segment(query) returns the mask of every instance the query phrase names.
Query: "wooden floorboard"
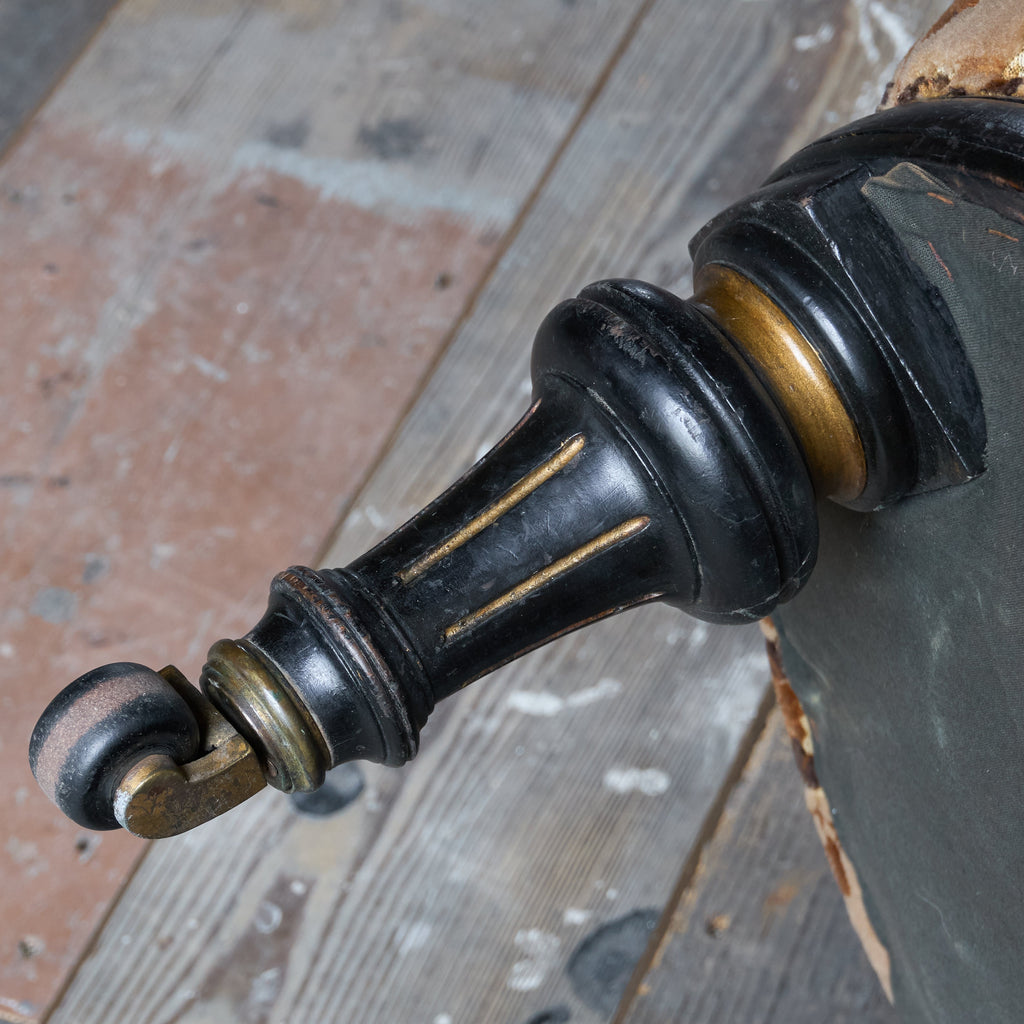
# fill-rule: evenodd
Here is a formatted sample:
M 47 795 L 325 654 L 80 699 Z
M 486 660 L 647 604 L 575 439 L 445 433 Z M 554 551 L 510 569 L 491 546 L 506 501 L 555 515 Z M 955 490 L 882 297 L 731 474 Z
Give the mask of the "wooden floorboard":
M 42 102 L 99 28 L 117 0 L 62 0 L 58 3 L 35 0 L 0 0 L 0 154 L 5 150 L 25 122 Z
M 640 3 L 595 3 L 584 16 L 571 4 L 443 0 L 415 4 L 372 0 L 130 0 L 120 6 L 71 73 L 21 135 L 0 169 L 0 321 L 3 325 L 0 411 L 7 429 L 0 467 L 0 625 L 0 762 L 6 783 L 0 792 L 0 1012 L 35 1018 L 54 997 L 144 846 L 122 834 L 86 835 L 43 801 L 28 772 L 26 748 L 32 724 L 53 692 L 103 661 L 176 662 L 194 678 L 211 640 L 241 633 L 261 614 L 270 575 L 288 563 L 315 560 L 341 510 L 363 480 L 595 89 Z
M 635 994 L 618 1018 L 617 1024 L 804 1024 L 896 1024 L 898 1016 L 887 1000 L 846 917 L 846 910 L 814 829 L 808 827 L 800 777 L 794 769 L 791 745 L 778 714 L 773 713 L 710 843 L 704 851 L 693 882 L 675 908 L 648 972 L 640 980 Z
M 310 820 L 271 793 L 225 820 L 152 848 L 51 1019 L 56 1022 L 346 1021 L 510 1022 L 607 1022 L 717 798 L 764 696 L 767 674 L 756 632 L 708 628 L 652 607 L 602 624 L 510 667 L 441 708 L 425 732 L 421 757 L 403 772 L 367 768 L 362 796 L 331 818 Z M 780 157 L 812 135 L 871 108 L 885 65 L 910 38 L 907 9 L 899 4 L 662 0 L 653 5 L 565 150 L 392 445 L 358 496 L 326 558 L 343 564 L 433 496 L 504 432 L 528 401 L 528 342 L 545 310 L 595 277 L 637 275 L 686 291 L 689 266 L 685 241 L 710 215 L 754 186 Z M 513 152 L 521 143 L 511 122 L 502 144 Z M 592 18 L 601 7 L 578 2 L 571 9 Z

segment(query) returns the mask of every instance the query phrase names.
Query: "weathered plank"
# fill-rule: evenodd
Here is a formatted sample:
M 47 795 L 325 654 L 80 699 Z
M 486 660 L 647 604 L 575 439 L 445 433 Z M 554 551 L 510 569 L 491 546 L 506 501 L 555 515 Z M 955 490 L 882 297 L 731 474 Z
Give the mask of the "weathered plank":
M 20 128 L 87 44 L 114 5 L 115 0 L 63 0 L 59 3 L 47 3 L 36 0 L 3 0 L 0 4 L 0 152 L 6 149 Z
M 364 801 L 319 836 L 273 796 L 188 838 L 158 844 L 147 857 L 52 1018 L 58 1022 L 254 1020 L 434 1021 L 609 1020 L 619 989 L 646 942 L 647 926 L 664 902 L 763 697 L 765 675 L 757 633 L 708 630 L 660 609 L 645 609 L 539 652 L 450 703 L 426 731 L 421 759 L 400 775 L 372 768 Z M 436 493 L 503 432 L 527 400 L 527 341 L 546 308 L 593 278 L 631 273 L 684 289 L 689 269 L 685 240 L 710 214 L 757 183 L 774 160 L 812 134 L 868 108 L 884 66 L 912 32 L 893 9 L 863 3 L 723 0 L 719 5 L 665 0 L 654 5 L 521 225 L 521 229 L 333 545 L 327 561 L 345 562 Z
M 893 1024 L 899 1019 L 886 998 L 848 922 L 843 902 L 814 829 L 809 827 L 798 773 L 794 770 L 791 746 L 778 713 L 774 711 L 699 863 L 692 886 L 684 892 L 646 974 L 639 983 L 633 999 L 616 1018 L 623 1024 L 707 1024 L 731 1021 L 759 1024 Z
M 4 352 L 0 414 L 7 428 L 0 467 L 2 645 L 0 649 L 0 815 L 5 831 L 0 857 L 0 1006 L 28 1017 L 41 1011 L 80 952 L 142 846 L 122 835 L 86 836 L 42 800 L 27 770 L 25 747 L 34 719 L 57 688 L 102 660 L 128 659 L 158 665 L 174 660 L 194 676 L 211 639 L 244 630 L 260 613 L 270 575 L 284 564 L 314 559 L 343 506 L 367 471 L 602 74 L 638 3 L 494 5 L 488 0 L 412 4 L 321 0 L 155 2 L 124 3 L 0 168 L 0 307 Z

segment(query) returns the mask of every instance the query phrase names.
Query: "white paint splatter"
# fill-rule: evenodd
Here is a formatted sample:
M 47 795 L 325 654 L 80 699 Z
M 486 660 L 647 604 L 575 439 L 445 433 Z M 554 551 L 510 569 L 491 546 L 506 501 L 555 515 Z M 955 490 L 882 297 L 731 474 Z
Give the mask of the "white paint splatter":
M 670 646 L 674 646 L 683 639 L 690 650 L 698 650 L 707 642 L 709 635 L 709 629 L 706 623 L 694 620 L 690 622 L 683 622 L 672 626 L 666 636 L 666 643 Z
M 192 364 L 202 375 L 221 382 L 229 380 L 230 375 L 225 369 L 210 361 L 198 355 L 192 355 L 191 360 Z
M 272 352 L 266 349 L 259 348 L 251 342 L 248 341 L 242 344 L 241 349 L 243 355 L 249 364 L 258 364 L 270 361 L 273 357 Z
M 890 40 L 896 57 L 900 58 L 916 43 L 916 35 L 900 17 L 895 11 L 891 10 L 880 0 L 870 0 L 869 9 L 878 26 Z
M 269 901 L 262 901 L 257 908 L 253 920 L 253 927 L 262 934 L 270 934 L 277 930 L 283 920 L 283 913 L 279 905 Z
M 858 15 L 857 21 L 858 37 L 862 48 L 868 61 L 873 63 L 879 61 L 880 55 L 875 43 L 873 29 L 869 15 L 869 0 L 854 0 L 854 5 Z
M 549 973 L 556 965 L 562 940 L 552 934 L 535 928 L 517 932 L 514 944 L 526 954 L 526 958 L 513 964 L 506 983 L 507 987 L 515 991 L 533 991 L 540 987 Z
M 41 858 L 39 849 L 36 843 L 10 836 L 5 845 L 6 851 L 12 860 L 22 869 L 27 877 L 34 877 L 38 874 L 47 866 L 45 860 Z
M 565 697 L 545 691 L 532 691 L 518 690 L 510 693 L 507 698 L 507 706 L 511 709 L 529 715 L 541 717 L 552 717 L 567 709 L 582 707 L 619 695 L 623 688 L 619 681 L 605 677 L 593 686 L 581 689 Z
M 168 465 L 172 464 L 176 458 L 181 446 L 182 441 L 181 437 L 175 437 L 164 451 L 163 458 L 163 462 Z
M 400 167 L 387 165 L 375 160 L 348 160 L 314 156 L 292 149 L 284 150 L 267 143 L 251 141 L 239 147 L 232 162 L 232 168 L 236 173 L 254 170 L 268 170 L 294 178 L 317 190 L 323 198 L 347 201 L 367 209 L 384 204 L 414 209 L 440 209 L 473 216 L 489 222 L 508 223 L 514 216 L 514 202 L 506 197 L 486 194 L 480 190 L 450 185 L 425 184 Z
M 880 0 L 853 0 L 858 14 L 858 37 L 867 59 L 871 62 L 878 62 L 883 57 L 876 41 L 876 29 L 881 31 L 892 51 L 889 57 L 890 62 L 902 58 L 905 52 L 914 44 L 916 37 L 903 20 Z
M 569 907 L 563 912 L 563 924 L 569 927 L 582 925 L 588 921 L 592 915 L 590 911 L 581 908 Z
M 252 982 L 249 994 L 249 1002 L 258 1006 L 266 1006 L 272 1003 L 280 990 L 282 979 L 282 968 L 274 967 L 261 972 Z
M 74 617 L 76 612 L 78 599 L 75 593 L 65 588 L 57 587 L 47 587 L 37 593 L 30 608 L 31 613 L 47 622 L 54 624 L 61 624 L 71 621 Z
M 793 47 L 799 51 L 807 51 L 828 43 L 834 38 L 835 32 L 834 26 L 826 22 L 819 28 L 817 32 L 798 36 L 793 39 Z
M 454 1024 L 452 1016 L 446 1013 L 441 1013 L 434 1017 L 432 1024 Z
M 372 505 L 367 505 L 361 510 L 372 527 L 377 530 L 384 530 L 389 524 L 387 519 Z
M 176 553 L 176 545 L 168 543 L 162 543 L 158 542 L 153 544 L 151 548 L 150 561 L 150 568 L 154 570 L 158 569 L 169 559 Z
M 565 700 L 558 695 L 541 691 L 528 691 L 518 690 L 510 693 L 507 698 L 507 706 L 512 710 L 518 711 L 524 714 L 542 717 L 551 717 L 561 712 L 565 706 Z
M 853 118 L 857 119 L 869 115 L 876 109 L 880 96 L 878 85 L 873 79 L 863 83 L 851 108 Z
M 569 695 L 566 699 L 566 706 L 571 707 L 577 707 L 586 706 L 595 702 L 617 696 L 622 692 L 623 687 L 620 681 L 609 678 L 603 678 L 595 685 L 588 688 L 581 689 Z
M 603 779 L 604 787 L 618 793 L 639 792 L 648 796 L 660 795 L 667 791 L 671 783 L 670 775 L 659 769 L 621 768 L 612 768 L 605 772 Z
M 395 934 L 395 942 L 399 956 L 405 956 L 410 953 L 425 946 L 429 940 L 432 932 L 432 925 L 423 921 L 413 921 L 411 922 L 404 922 L 397 927 Z
M 126 820 L 128 805 L 130 798 L 130 793 L 124 789 L 118 788 L 115 792 L 113 804 L 113 812 L 116 819 L 120 822 Z

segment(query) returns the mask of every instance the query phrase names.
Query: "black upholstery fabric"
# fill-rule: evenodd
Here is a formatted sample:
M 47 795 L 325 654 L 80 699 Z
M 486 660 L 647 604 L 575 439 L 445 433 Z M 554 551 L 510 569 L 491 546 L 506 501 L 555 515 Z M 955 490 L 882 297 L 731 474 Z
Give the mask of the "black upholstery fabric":
M 863 192 L 900 237 L 911 256 L 942 294 L 960 327 L 982 390 L 988 427 L 987 471 L 973 483 L 916 497 L 883 511 L 860 515 L 829 504 L 822 507 L 819 564 L 804 592 L 776 614 L 787 673 L 813 725 L 816 770 L 829 800 L 840 840 L 859 874 L 872 923 L 891 956 L 895 1002 L 907 1022 L 936 1024 L 1018 1022 L 1024 1018 L 1024 562 L 1024 225 L 971 202 L 911 164 L 901 164 L 883 178 L 871 179 Z

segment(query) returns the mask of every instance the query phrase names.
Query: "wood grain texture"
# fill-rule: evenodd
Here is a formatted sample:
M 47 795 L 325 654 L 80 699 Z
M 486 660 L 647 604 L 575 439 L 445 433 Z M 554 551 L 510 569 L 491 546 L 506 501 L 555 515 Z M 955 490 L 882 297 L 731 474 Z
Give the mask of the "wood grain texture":
M 88 43 L 117 0 L 62 0 L 58 2 L 41 2 L 37 0 L 3 0 L 0 4 L 0 152 L 6 149 L 21 127 Z
M 774 712 L 701 859 L 693 884 L 673 910 L 670 924 L 632 1002 L 618 1015 L 619 1024 L 709 1024 L 730 1021 L 759 1024 L 895 1024 L 899 1017 L 885 997 L 846 918 L 844 905 L 815 831 L 808 827 L 799 774 L 794 770 L 792 749 L 778 712 Z
M 607 1021 L 637 960 L 763 699 L 767 674 L 757 632 L 710 629 L 650 607 L 575 635 L 506 669 L 441 708 L 425 731 L 420 759 L 400 774 L 370 768 L 365 796 L 320 833 L 272 794 L 228 819 L 153 848 L 64 996 L 52 1022 L 280 1020 L 368 1022 Z M 351 508 L 325 560 L 344 564 L 435 495 L 502 434 L 528 402 L 528 341 L 547 308 L 596 277 L 636 275 L 686 292 L 690 267 L 685 241 L 710 215 L 757 184 L 774 162 L 812 135 L 870 109 L 910 27 L 903 5 L 726 0 L 718 4 L 664 0 L 653 4 L 544 186 L 387 453 Z
M 0 792 L 0 1007 L 22 1016 L 37 1016 L 55 994 L 142 847 L 122 834 L 85 835 L 44 800 L 28 773 L 26 751 L 32 723 L 59 687 L 102 661 L 129 659 L 157 666 L 173 661 L 194 678 L 213 639 L 243 631 L 261 614 L 270 575 L 288 563 L 314 560 L 342 507 L 362 480 L 593 90 L 638 4 L 588 2 L 586 18 L 570 4 L 496 6 L 486 0 L 423 3 L 133 0 L 121 6 L 0 167 L 0 320 L 3 324 L 0 411 L 7 426 L 0 468 L 0 760 L 6 784 Z

